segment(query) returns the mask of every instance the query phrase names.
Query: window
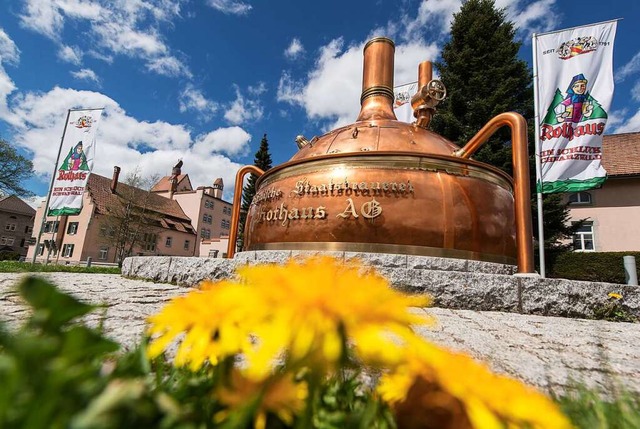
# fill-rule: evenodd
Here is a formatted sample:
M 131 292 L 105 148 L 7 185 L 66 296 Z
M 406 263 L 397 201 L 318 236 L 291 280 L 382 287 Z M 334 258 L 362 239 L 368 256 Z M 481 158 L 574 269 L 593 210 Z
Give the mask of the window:
M 156 249 L 157 236 L 153 233 L 144 233 L 143 240 L 144 245 L 143 246 L 146 252 L 147 251 L 154 252 Z
M 170 237 L 166 237 L 165 246 L 167 247 L 171 247 L 172 243 L 172 237 L 168 236 Z
M 108 254 L 109 248 L 105 246 L 102 246 L 99 250 L 99 260 L 105 260 L 108 258 Z
M 74 248 L 74 244 L 64 244 L 63 247 L 62 253 L 62 257 L 72 257 L 73 252 Z
M 225 219 L 224 218 L 221 222 L 221 227 L 224 229 L 230 229 L 230 221 Z
M 16 224 L 14 223 L 7 223 L 5 227 L 6 230 L 11 231 L 15 231 L 16 228 Z
M 44 231 L 45 233 L 58 232 L 59 222 L 60 221 L 47 221 L 45 224 L 45 229 Z
M 72 235 L 76 234 L 78 230 L 78 222 L 71 222 L 68 224 L 67 233 L 67 234 Z
M 223 208 L 223 214 L 231 215 L 232 211 L 231 207 L 226 206 L 224 207 Z
M 201 232 L 202 232 L 202 238 L 209 239 L 210 239 L 211 233 L 212 232 L 208 229 L 204 229 L 204 227 Z
M 212 209 L 214 206 L 214 205 L 213 201 L 209 200 L 205 200 L 204 203 L 204 207 Z
M 0 238 L 0 245 L 5 245 L 7 241 L 7 237 L 4 237 L 4 236 Z
M 594 239 L 593 222 L 589 221 L 590 222 L 585 221 L 582 225 L 576 232 L 573 237 L 573 247 L 575 251 L 594 251 Z
M 572 204 L 591 204 L 592 202 L 591 194 L 588 192 L 577 192 L 579 193 L 574 193 L 569 196 L 569 203 Z
M 184 250 L 189 250 L 190 244 L 190 240 L 185 240 L 184 243 Z
M 25 232 L 26 234 L 30 234 L 31 233 L 33 229 L 32 227 L 27 225 L 25 228 Z
M 212 215 L 208 214 L 205 213 L 203 216 L 203 222 L 205 222 L 211 224 L 213 219 Z
M 7 245 L 12 246 L 14 244 L 15 240 L 15 238 L 13 237 L 7 237 L 6 242 Z
M 38 245 L 38 248 L 36 252 L 37 255 L 41 256 L 45 253 L 44 252 L 45 245 L 42 243 Z

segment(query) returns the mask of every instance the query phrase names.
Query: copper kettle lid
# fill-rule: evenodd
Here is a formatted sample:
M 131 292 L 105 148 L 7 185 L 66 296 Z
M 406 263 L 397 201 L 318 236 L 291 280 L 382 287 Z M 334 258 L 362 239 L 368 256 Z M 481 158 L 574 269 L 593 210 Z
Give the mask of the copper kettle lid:
M 428 124 L 435 111 L 435 106 L 446 96 L 446 90 L 441 81 L 432 79 L 432 62 L 426 61 L 419 65 L 418 75 L 418 93 L 412 97 L 412 106 L 416 120 L 413 124 L 398 121 L 393 110 L 394 95 L 393 82 L 395 44 L 390 38 L 378 37 L 369 41 L 364 48 L 363 84 L 361 98 L 361 109 L 355 123 L 334 130 L 309 140 L 302 136 L 296 138 L 299 150 L 290 160 L 296 161 L 319 156 L 337 154 L 371 152 L 403 152 L 423 155 L 427 154 L 451 156 L 459 147 L 443 137 L 427 129 Z

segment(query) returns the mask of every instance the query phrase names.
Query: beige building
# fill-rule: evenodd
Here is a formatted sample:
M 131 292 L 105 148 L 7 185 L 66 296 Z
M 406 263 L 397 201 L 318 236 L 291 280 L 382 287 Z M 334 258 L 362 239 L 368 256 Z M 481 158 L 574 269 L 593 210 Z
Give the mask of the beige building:
M 26 256 L 30 237 L 31 237 L 34 223 L 34 218 L 36 211 L 25 202 L 16 196 L 12 195 L 8 196 L 0 197 L 0 253 L 16 253 L 21 257 Z
M 59 263 L 84 263 L 90 257 L 93 262 L 114 263 L 119 262 L 118 249 L 123 249 L 124 255 L 161 255 L 192 256 L 197 252 L 196 234 L 191 225 L 191 221 L 176 201 L 118 182 L 120 168 L 116 167 L 112 179 L 91 173 L 83 199 L 83 209 L 78 215 L 70 216 L 47 217 L 38 250 L 35 245 L 30 246 L 27 258 L 30 261 L 36 251 L 36 261 L 51 261 Z M 38 208 L 35 218 L 34 236 L 31 241 L 35 242 L 43 217 L 44 203 Z M 132 219 L 126 222 L 125 228 L 122 219 Z M 118 237 L 129 237 L 124 240 Z M 139 222 L 135 219 L 145 219 Z
M 203 186 L 193 189 L 188 174 L 181 173 L 182 161 L 173 168 L 172 175 L 164 177 L 150 190 L 154 193 L 176 201 L 192 221 L 192 225 L 197 234 L 197 246 L 195 256 L 214 257 L 225 257 L 231 221 L 232 204 L 222 199 L 224 185 L 221 178 L 216 179 L 212 186 Z
M 602 163 L 609 176 L 601 188 L 568 195 L 571 221 L 586 220 L 573 239 L 574 250 L 606 252 L 621 251 L 640 251 L 640 156 L 640 132 L 604 136 Z

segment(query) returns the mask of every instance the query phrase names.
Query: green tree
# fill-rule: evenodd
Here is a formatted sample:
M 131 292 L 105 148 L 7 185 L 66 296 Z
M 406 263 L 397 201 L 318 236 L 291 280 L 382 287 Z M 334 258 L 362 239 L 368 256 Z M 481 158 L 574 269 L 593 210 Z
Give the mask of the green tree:
M 239 247 L 242 250 L 244 241 L 244 229 L 248 210 L 256 193 L 256 182 L 258 177 L 251 173 L 247 183 L 243 188 L 242 202 L 240 218 Z M 272 161 L 269 149 L 267 134 L 264 134 L 258 150 L 255 154 L 254 161 L 254 165 L 266 172 L 268 170 L 272 167 Z
M 529 122 L 529 144 L 531 183 L 534 211 L 534 232 L 537 236 L 537 214 L 535 206 L 535 181 L 534 132 L 533 127 L 534 109 L 532 75 L 526 62 L 517 57 L 522 43 L 515 40 L 515 29 L 513 23 L 507 20 L 504 9 L 497 9 L 493 0 L 467 0 L 455 15 L 451 25 L 451 38 L 443 47 L 441 61 L 436 63 L 440 76 L 448 91 L 448 97 L 440 106 L 431 124 L 432 129 L 462 146 L 472 137 L 493 117 L 503 112 L 514 111 L 524 116 Z M 568 213 L 566 205 L 558 195 L 545 195 L 543 204 L 545 224 L 545 248 L 562 248 L 561 240 L 572 234 L 573 228 L 567 227 Z M 495 134 L 472 158 L 490 164 L 512 174 L 512 155 L 509 130 L 505 129 Z
M 0 139 L 0 195 L 14 194 L 18 196 L 25 197 L 33 195 L 33 193 L 22 186 L 21 183 L 33 175 L 33 165 L 32 161 L 19 154 L 7 141 Z

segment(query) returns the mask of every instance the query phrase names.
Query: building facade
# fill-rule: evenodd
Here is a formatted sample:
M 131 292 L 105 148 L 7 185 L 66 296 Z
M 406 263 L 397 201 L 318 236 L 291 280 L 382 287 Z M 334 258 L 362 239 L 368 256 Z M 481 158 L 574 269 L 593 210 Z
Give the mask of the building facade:
M 35 210 L 15 195 L 8 196 L 0 197 L 0 253 L 18 254 L 19 257 L 25 257 L 27 252 L 34 225 Z
M 603 252 L 626 251 L 640 251 L 640 217 L 640 157 L 636 154 L 640 153 L 640 133 L 625 133 L 627 134 L 605 135 L 603 141 L 603 156 L 602 163 L 609 176 L 601 188 L 567 195 L 571 222 L 584 221 L 578 232 L 573 238 L 573 247 L 575 251 L 594 251 Z
M 119 263 L 123 255 L 154 255 L 193 256 L 196 251 L 196 235 L 191 225 L 191 221 L 176 201 L 118 182 L 120 168 L 116 167 L 112 179 L 95 174 L 90 175 L 83 198 L 83 207 L 79 215 L 71 216 L 46 217 L 39 246 L 31 245 L 26 259 L 32 260 L 35 252 L 35 260 L 41 262 L 74 263 L 85 263 L 88 258 L 97 263 Z M 37 241 L 37 236 L 43 217 L 44 203 L 36 211 L 33 243 Z
M 226 257 L 226 244 L 223 251 L 221 251 L 226 236 L 227 243 L 231 222 L 232 204 L 222 199 L 224 186 L 221 178 L 216 179 L 212 186 L 201 186 L 195 189 L 192 188 L 188 175 L 182 174 L 181 169 L 182 164 L 180 162 L 173 170 L 172 175 L 163 177 L 159 182 L 154 185 L 151 191 L 157 194 L 176 201 L 191 220 L 193 229 L 197 232 L 197 247 L 195 256 L 214 257 Z

